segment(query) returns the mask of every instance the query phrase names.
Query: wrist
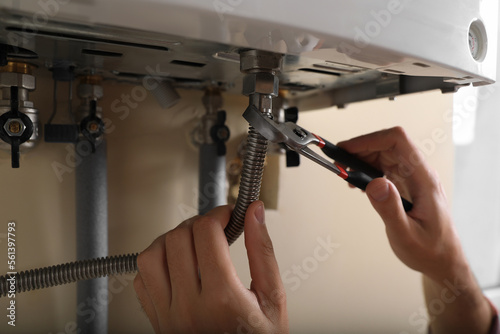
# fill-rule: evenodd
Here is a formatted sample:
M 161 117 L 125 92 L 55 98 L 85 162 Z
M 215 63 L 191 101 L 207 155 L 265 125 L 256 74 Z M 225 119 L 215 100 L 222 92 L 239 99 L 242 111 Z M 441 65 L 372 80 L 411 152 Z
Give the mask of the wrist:
M 453 231 L 449 231 L 447 234 L 450 236 L 439 241 L 440 246 L 434 251 L 432 265 L 427 267 L 427 272 L 423 272 L 423 274 L 431 279 L 438 285 L 442 285 L 445 280 L 452 281 L 458 280 L 463 289 L 467 289 L 467 286 L 471 284 L 475 284 L 476 281 L 468 262 L 457 235 Z
M 468 265 L 458 276 L 443 278 L 437 281 L 424 275 L 424 290 L 427 307 L 429 315 L 429 321 L 433 333 L 487 333 L 495 313 L 489 301 L 483 294 Z
M 436 275 L 428 275 L 424 274 L 424 283 L 433 289 L 435 295 L 439 294 L 442 295 L 447 293 L 448 291 L 457 297 L 463 297 L 459 299 L 473 299 L 479 295 L 482 297 L 482 292 L 468 264 L 466 263 L 456 263 L 445 271 Z

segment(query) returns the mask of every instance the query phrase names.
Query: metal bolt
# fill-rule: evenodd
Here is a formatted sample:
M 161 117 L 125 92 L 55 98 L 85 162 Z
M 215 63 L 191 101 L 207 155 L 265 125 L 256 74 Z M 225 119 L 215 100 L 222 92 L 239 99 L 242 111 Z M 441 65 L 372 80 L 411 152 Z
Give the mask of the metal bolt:
M 4 130 L 6 131 L 9 136 L 13 136 L 17 137 L 21 136 L 24 132 L 26 128 L 26 127 L 22 120 L 18 118 L 13 118 L 7 120 L 4 126 Z
M 99 124 L 96 122 L 90 122 L 87 126 L 87 130 L 91 133 L 95 133 L 99 132 Z
M 278 77 L 270 73 L 263 72 L 261 73 L 254 73 L 248 74 L 244 77 L 243 82 L 243 88 L 242 93 L 247 96 L 257 93 L 261 94 L 265 94 L 274 96 L 278 96 L 279 90 L 279 81 Z
M 229 132 L 228 128 L 224 126 L 224 127 L 219 128 L 217 131 L 217 138 L 221 140 L 226 141 L 229 137 Z
M 21 124 L 19 122 L 15 121 L 14 121 L 9 124 L 9 130 L 13 133 L 19 133 L 21 130 Z

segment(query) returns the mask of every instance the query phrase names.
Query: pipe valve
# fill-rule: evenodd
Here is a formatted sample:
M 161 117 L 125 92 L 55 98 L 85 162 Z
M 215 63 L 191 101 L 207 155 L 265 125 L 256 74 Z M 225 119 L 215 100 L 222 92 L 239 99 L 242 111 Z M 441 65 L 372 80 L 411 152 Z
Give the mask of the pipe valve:
M 2 93 L 2 98 L 0 101 L 0 139 L 4 142 L 0 142 L 0 148 L 11 150 L 11 162 L 12 168 L 19 168 L 20 164 L 20 152 L 25 149 L 33 147 L 38 135 L 38 111 L 33 108 L 33 103 L 28 100 L 28 92 L 35 89 L 35 79 L 31 72 L 33 67 L 29 64 L 14 62 L 8 62 L 6 66 L 0 67 L 0 89 Z

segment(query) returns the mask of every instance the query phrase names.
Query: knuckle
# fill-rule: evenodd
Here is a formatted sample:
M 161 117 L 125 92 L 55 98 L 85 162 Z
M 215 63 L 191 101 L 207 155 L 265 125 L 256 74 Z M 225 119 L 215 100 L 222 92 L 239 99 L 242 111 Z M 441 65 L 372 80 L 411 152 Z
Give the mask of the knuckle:
M 219 294 L 215 297 L 214 301 L 216 306 L 216 309 L 221 310 L 230 310 L 234 299 L 234 297 L 227 293 L 224 293 L 224 291 L 219 291 Z
M 427 169 L 427 173 L 429 181 L 429 190 L 433 193 L 441 193 L 442 187 L 439 177 L 439 175 L 435 169 L 428 167 Z
M 286 293 L 282 286 L 281 287 L 274 290 L 273 291 L 271 295 L 271 298 L 274 304 L 279 308 L 281 308 L 285 306 L 287 302 Z
M 265 256 L 272 257 L 274 258 L 275 256 L 274 247 L 272 243 L 271 239 L 266 239 L 268 240 L 263 241 L 262 246 L 262 252 Z
M 185 233 L 185 228 L 179 227 L 176 228 L 166 233 L 164 238 L 165 244 L 165 245 L 167 249 L 176 248 L 179 243 L 182 243 L 183 236 Z
M 172 247 L 177 239 L 176 232 L 172 230 L 165 234 L 164 239 L 166 249 L 168 249 Z
M 402 138 L 406 138 L 407 136 L 407 134 L 403 127 L 399 126 L 395 126 L 388 131 L 391 132 L 398 137 Z
M 172 265 L 171 261 L 174 261 L 180 255 L 188 241 L 183 235 L 183 231 L 179 230 L 173 230 L 165 235 L 165 250 L 167 262 L 169 262 L 169 265 Z
M 388 130 L 387 135 L 394 138 L 397 141 L 401 141 L 406 143 L 410 143 L 411 141 L 408 135 L 408 134 L 404 128 L 400 126 L 396 126 Z
M 233 295 L 232 290 L 234 287 L 231 282 L 227 282 L 227 283 L 212 287 L 211 289 L 201 290 L 203 291 L 202 295 L 205 304 L 209 304 L 214 306 L 214 309 L 219 310 L 225 310 L 229 309 L 234 301 L 238 299 Z
M 193 233 L 198 234 L 198 233 L 203 234 L 205 234 L 218 227 L 218 222 L 215 218 L 207 216 L 200 216 L 193 224 Z

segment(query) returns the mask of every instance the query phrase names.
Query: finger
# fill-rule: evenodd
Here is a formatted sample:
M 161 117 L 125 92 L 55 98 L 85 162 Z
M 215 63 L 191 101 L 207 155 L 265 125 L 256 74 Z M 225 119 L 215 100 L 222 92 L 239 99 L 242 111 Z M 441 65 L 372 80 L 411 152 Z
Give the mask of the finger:
M 232 282 L 236 282 L 235 278 L 237 278 L 236 272 L 230 257 L 228 243 L 224 233 L 224 228 L 227 224 L 231 215 L 231 208 L 228 206 L 224 206 L 212 210 L 204 216 L 200 217 L 193 225 L 193 232 L 194 240 L 201 280 L 201 289 L 217 289 L 223 284 L 227 284 Z
M 406 172 L 402 169 L 415 169 L 414 167 L 421 166 L 424 162 L 417 148 L 412 142 L 402 127 L 394 127 L 394 128 L 383 130 L 355 138 L 339 143 L 340 146 L 353 154 L 357 154 L 365 158 L 383 160 L 382 164 L 387 166 L 396 165 L 401 165 L 401 172 Z
M 402 236 L 408 235 L 410 232 L 409 220 L 407 215 L 404 210 L 399 193 L 392 182 L 383 178 L 376 178 L 367 185 L 366 192 L 372 205 L 385 223 L 388 233 L 395 234 Z
M 431 176 L 430 169 L 419 150 L 411 141 L 404 130 L 400 127 L 396 127 L 391 129 L 379 131 L 374 133 L 358 137 L 338 144 L 351 153 L 373 157 L 373 153 L 378 153 L 378 159 L 381 167 L 385 173 L 391 171 L 391 176 L 398 185 L 406 185 L 411 195 L 418 194 L 424 190 L 435 189 L 436 185 L 435 181 Z
M 218 220 L 222 227 L 222 229 L 226 227 L 230 219 L 233 208 L 233 206 L 229 205 L 223 205 L 225 206 L 220 206 L 213 209 L 206 213 L 205 216 L 212 217 Z
M 284 292 L 278 265 L 276 259 L 272 242 L 265 224 L 265 219 L 264 204 L 260 201 L 256 201 L 248 207 L 245 218 L 245 244 L 247 251 L 252 282 L 252 288 L 259 298 L 260 301 L 264 300 L 269 301 L 275 305 L 281 306 L 283 303 Z
M 194 221 L 200 217 L 195 217 L 182 223 L 173 230 L 165 234 L 166 256 L 172 289 L 172 300 L 175 304 L 175 300 L 183 299 L 189 295 L 198 294 L 201 287 L 198 272 L 198 266 L 194 244 L 192 226 Z
M 147 291 L 140 273 L 138 273 L 135 278 L 133 284 L 138 298 L 142 308 L 146 314 L 156 333 L 160 333 L 160 331 L 157 314 L 151 299 L 149 296 Z
M 157 313 L 157 316 L 162 316 L 161 311 L 164 310 L 165 312 L 169 310 L 171 301 L 171 286 L 165 251 L 165 243 L 164 234 L 155 240 L 149 247 L 138 256 L 137 260 L 138 270 L 144 287 Z M 150 318 L 152 317 L 148 314 Z
M 386 129 L 356 137 L 346 141 L 339 142 L 337 145 L 348 151 L 349 153 L 356 154 L 369 155 L 370 153 L 384 151 L 389 151 L 395 148 L 397 141 L 396 137 L 398 137 L 402 134 L 404 134 L 404 130 L 398 127 L 394 127 L 396 128 Z

